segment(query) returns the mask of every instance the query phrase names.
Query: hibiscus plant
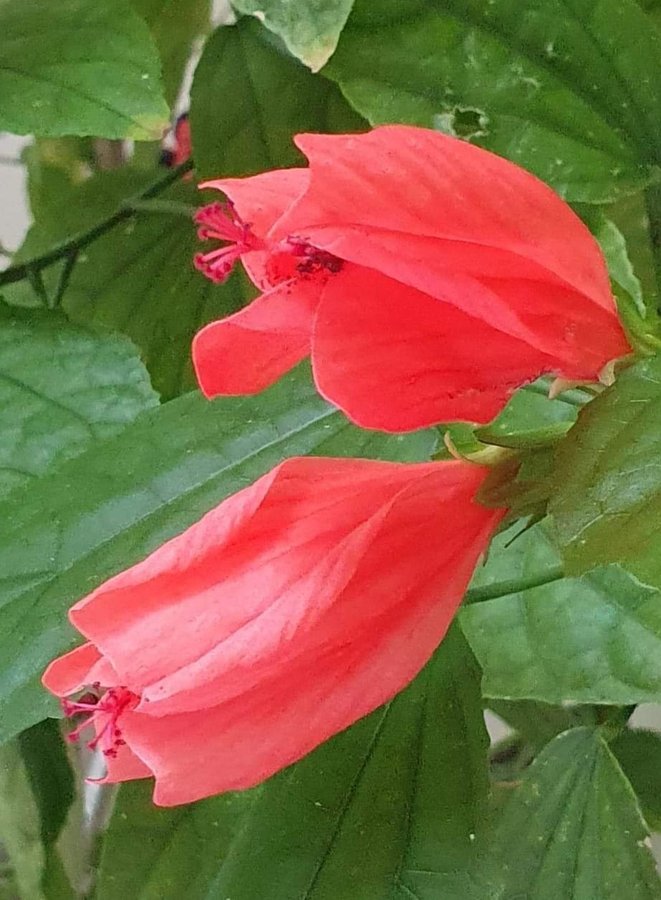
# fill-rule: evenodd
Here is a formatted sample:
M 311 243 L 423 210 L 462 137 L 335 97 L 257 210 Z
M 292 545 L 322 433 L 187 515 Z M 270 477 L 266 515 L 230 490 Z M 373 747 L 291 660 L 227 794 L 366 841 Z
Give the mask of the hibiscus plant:
M 661 821 L 661 642 L 661 2 L 652 0 L 250 0 L 0 0 L 0 129 L 21 136 L 32 227 L 0 273 L 0 560 L 0 900 L 661 900 L 653 833 Z

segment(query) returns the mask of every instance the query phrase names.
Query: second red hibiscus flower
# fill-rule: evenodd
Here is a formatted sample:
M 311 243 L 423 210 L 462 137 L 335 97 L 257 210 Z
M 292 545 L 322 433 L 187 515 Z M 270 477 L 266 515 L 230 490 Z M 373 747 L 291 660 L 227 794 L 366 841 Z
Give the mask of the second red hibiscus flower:
M 594 238 L 573 211 L 546 185 L 513 164 L 472 145 L 426 129 L 388 125 L 359 135 L 301 135 L 295 140 L 309 159 L 310 168 L 273 171 L 245 179 L 223 179 L 206 184 L 224 192 L 232 203 L 207 207 L 198 214 L 201 237 L 225 244 L 197 257 L 197 266 L 215 281 L 223 281 L 238 258 L 263 294 L 239 313 L 206 326 L 196 337 L 192 353 L 201 388 L 207 396 L 253 393 L 266 387 L 309 354 L 318 390 L 360 426 L 403 432 L 447 420 L 487 422 L 497 414 L 515 389 L 545 373 L 571 380 L 597 380 L 607 363 L 629 352 L 629 345 L 618 319 L 602 254 Z

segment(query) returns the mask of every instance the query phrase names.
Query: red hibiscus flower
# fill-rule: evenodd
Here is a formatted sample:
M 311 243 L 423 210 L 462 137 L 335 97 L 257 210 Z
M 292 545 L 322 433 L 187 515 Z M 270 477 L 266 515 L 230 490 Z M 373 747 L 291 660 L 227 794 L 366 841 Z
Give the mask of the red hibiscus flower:
M 201 238 L 225 242 L 225 246 L 197 256 L 196 265 L 214 281 L 223 281 L 239 258 L 263 294 L 248 307 L 203 329 L 194 339 L 193 358 L 200 386 L 206 395 L 255 393 L 265 387 L 310 353 L 317 389 L 360 426 L 401 432 L 446 420 L 486 422 L 499 412 L 513 390 L 547 372 L 568 380 L 596 380 L 603 367 L 630 350 L 617 316 L 604 261 L 596 241 L 575 214 L 550 188 L 514 164 L 470 144 L 430 130 L 405 126 L 386 126 L 360 135 L 299 135 L 295 142 L 309 159 L 309 168 L 274 171 L 244 179 L 221 179 L 202 186 L 220 189 L 232 202 L 208 206 L 197 214 Z
M 155 803 L 171 805 L 254 784 L 292 762 L 392 697 L 416 675 L 445 635 L 478 559 L 504 511 L 483 508 L 472 500 L 487 470 L 463 461 L 408 465 L 351 459 L 298 458 L 287 461 L 223 503 L 182 534 L 161 547 L 141 563 L 112 578 L 71 609 L 70 621 L 90 641 L 52 663 L 42 679 L 47 688 L 62 697 L 86 691 L 77 701 L 65 701 L 66 712 L 85 716 L 73 736 L 90 727 L 96 730 L 90 745 L 104 750 L 110 782 L 155 775 Z

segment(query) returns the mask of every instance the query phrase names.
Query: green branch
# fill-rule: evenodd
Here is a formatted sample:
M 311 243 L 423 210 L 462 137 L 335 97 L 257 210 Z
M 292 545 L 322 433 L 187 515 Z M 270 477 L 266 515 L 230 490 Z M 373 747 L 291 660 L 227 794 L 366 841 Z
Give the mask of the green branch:
M 521 592 L 560 580 L 566 576 L 562 565 L 558 565 L 549 568 L 542 572 L 535 573 L 527 578 L 505 580 L 470 589 L 465 593 L 464 603 L 482 602 Z
M 138 194 L 124 201 L 116 211 L 93 227 L 58 244 L 49 251 L 24 262 L 10 267 L 0 273 L 0 287 L 28 279 L 38 284 L 43 270 L 64 259 L 75 259 L 81 251 L 118 225 L 136 215 L 140 210 L 140 205 L 157 196 L 191 170 L 193 165 L 191 159 L 170 171 Z

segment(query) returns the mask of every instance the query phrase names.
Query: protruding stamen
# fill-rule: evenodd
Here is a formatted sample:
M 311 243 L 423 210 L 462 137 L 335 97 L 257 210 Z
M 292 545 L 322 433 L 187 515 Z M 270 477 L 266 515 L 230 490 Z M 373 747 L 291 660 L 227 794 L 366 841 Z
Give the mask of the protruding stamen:
M 78 741 L 83 731 L 92 725 L 96 728 L 96 735 L 85 745 L 92 750 L 100 749 L 105 756 L 112 758 L 117 756 L 118 748 L 126 744 L 117 723 L 120 716 L 125 710 L 134 707 L 139 700 L 138 696 L 123 686 L 108 690 L 100 696 L 92 693 L 86 693 L 77 701 L 63 700 L 62 705 L 65 715 L 69 717 L 83 713 L 85 718 L 68 736 L 68 740 L 74 742 Z
M 228 246 L 222 247 L 205 254 L 197 254 L 194 259 L 195 267 L 215 283 L 221 283 L 227 279 L 237 261 L 245 252 L 262 248 L 262 243 L 252 232 L 249 225 L 241 221 L 231 202 L 224 203 L 214 203 L 199 209 L 195 216 L 195 221 L 198 226 L 198 237 L 202 240 L 214 240 L 229 242 Z

